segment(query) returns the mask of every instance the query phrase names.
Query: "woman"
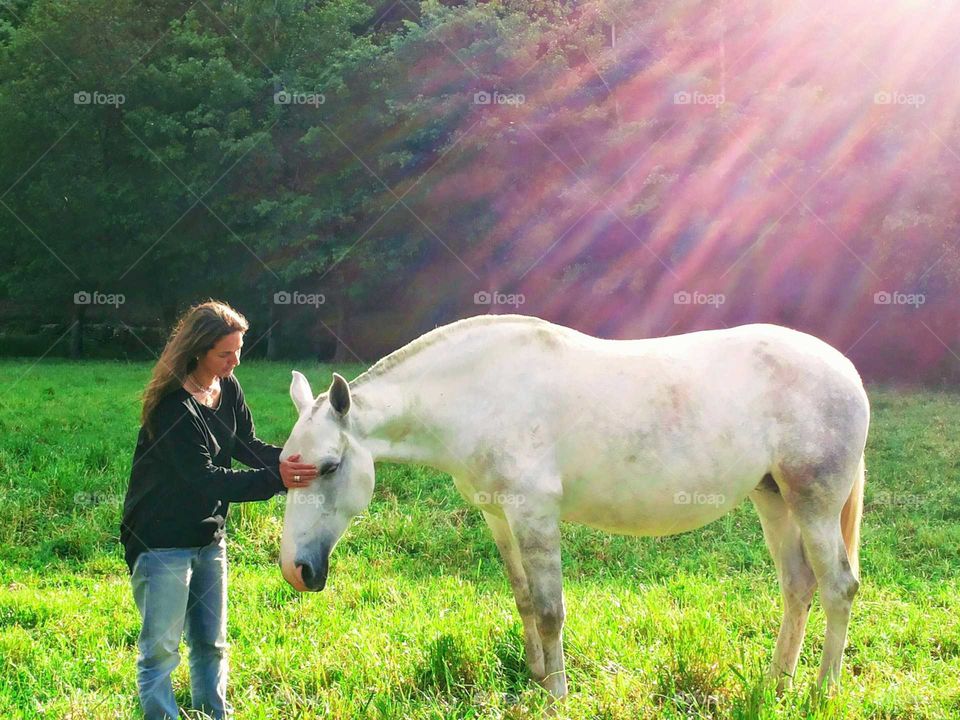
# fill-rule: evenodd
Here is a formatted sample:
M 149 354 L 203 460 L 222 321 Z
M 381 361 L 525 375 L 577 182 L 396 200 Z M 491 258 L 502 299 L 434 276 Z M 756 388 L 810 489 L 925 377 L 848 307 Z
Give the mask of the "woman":
M 315 466 L 299 463 L 299 455 L 279 463 L 281 448 L 259 441 L 239 383 L 232 374 L 239 361 L 247 320 L 225 303 L 210 301 L 191 308 L 181 317 L 157 363 L 143 397 L 142 421 L 121 523 L 121 539 L 132 578 L 133 595 L 143 622 L 140 634 L 137 677 L 140 701 L 147 720 L 179 717 L 169 677 L 179 661 L 178 644 L 185 629 L 189 649 L 192 706 L 215 718 L 229 717 L 232 711 L 226 700 L 226 584 L 225 523 L 230 502 L 265 500 L 286 489 L 306 486 L 317 474 Z M 233 458 L 253 469 L 231 470 Z

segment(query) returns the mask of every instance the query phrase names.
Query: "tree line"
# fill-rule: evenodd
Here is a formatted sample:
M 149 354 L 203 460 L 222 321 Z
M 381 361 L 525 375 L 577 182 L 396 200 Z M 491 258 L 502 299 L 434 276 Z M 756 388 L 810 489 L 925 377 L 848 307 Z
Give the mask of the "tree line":
M 599 335 L 639 337 L 754 320 L 781 322 L 816 332 L 888 377 L 913 370 L 940 378 L 950 376 L 957 348 L 959 132 L 950 101 L 959 66 L 949 61 L 929 71 L 957 24 L 947 18 L 882 16 L 867 36 L 846 36 L 842 2 L 825 30 L 783 2 L 572 2 L 541 0 L 470 2 L 340 0 L 219 2 L 12 0 L 0 7 L 0 308 L 8 334 L 48 324 L 70 354 L 81 356 L 91 320 L 126 327 L 132 347 L 160 342 L 139 328 L 168 328 L 184 305 L 210 296 L 228 299 L 257 321 L 268 356 L 326 352 L 336 360 L 371 359 L 436 324 L 479 312 L 531 312 Z M 930 62 L 905 69 L 902 61 L 922 26 Z

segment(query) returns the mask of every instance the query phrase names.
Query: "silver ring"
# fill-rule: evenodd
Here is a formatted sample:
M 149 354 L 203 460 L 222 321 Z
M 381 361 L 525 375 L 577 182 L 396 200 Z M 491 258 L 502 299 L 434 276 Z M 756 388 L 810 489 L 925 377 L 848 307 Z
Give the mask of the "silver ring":
M 298 483 L 301 481 L 301 476 L 299 475 L 294 475 L 294 481 Z

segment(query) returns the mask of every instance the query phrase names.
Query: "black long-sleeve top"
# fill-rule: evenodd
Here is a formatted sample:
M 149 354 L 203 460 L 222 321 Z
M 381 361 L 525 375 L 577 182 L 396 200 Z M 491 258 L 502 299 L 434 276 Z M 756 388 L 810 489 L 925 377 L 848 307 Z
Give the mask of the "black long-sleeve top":
M 139 434 L 121 521 L 120 538 L 125 548 L 125 558 L 131 573 L 139 553 L 148 548 L 195 547 L 210 544 L 222 537 L 230 502 L 265 500 L 284 490 L 278 469 L 281 448 L 265 443 L 256 437 L 253 421 L 238 381 L 231 376 L 221 380 L 221 399 L 215 410 L 196 401 L 189 392 L 181 388 L 162 398 L 155 410 L 155 433 L 152 440 L 143 426 Z M 233 458 L 254 469 L 231 470 Z

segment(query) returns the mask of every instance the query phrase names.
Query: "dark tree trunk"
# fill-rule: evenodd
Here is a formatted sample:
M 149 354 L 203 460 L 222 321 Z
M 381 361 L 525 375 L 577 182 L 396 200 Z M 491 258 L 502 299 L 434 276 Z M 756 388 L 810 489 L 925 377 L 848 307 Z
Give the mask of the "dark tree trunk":
M 279 345 L 281 338 L 281 315 L 277 308 L 277 303 L 273 301 L 270 305 L 269 316 L 269 325 L 267 333 L 267 360 L 277 360 L 279 357 Z
M 73 323 L 70 333 L 70 355 L 71 359 L 80 359 L 83 355 L 83 332 L 85 316 L 85 306 L 80 304 L 74 304 Z
M 177 310 L 178 310 L 176 301 L 168 300 L 163 300 L 161 307 L 161 320 L 164 327 L 163 329 L 165 334 L 168 334 L 173 328 L 177 320 L 178 314 Z
M 334 330 L 336 337 L 336 347 L 332 363 L 338 363 L 357 362 L 356 358 L 345 343 L 347 331 L 347 299 L 342 276 L 337 272 L 336 293 L 335 302 L 337 303 Z

